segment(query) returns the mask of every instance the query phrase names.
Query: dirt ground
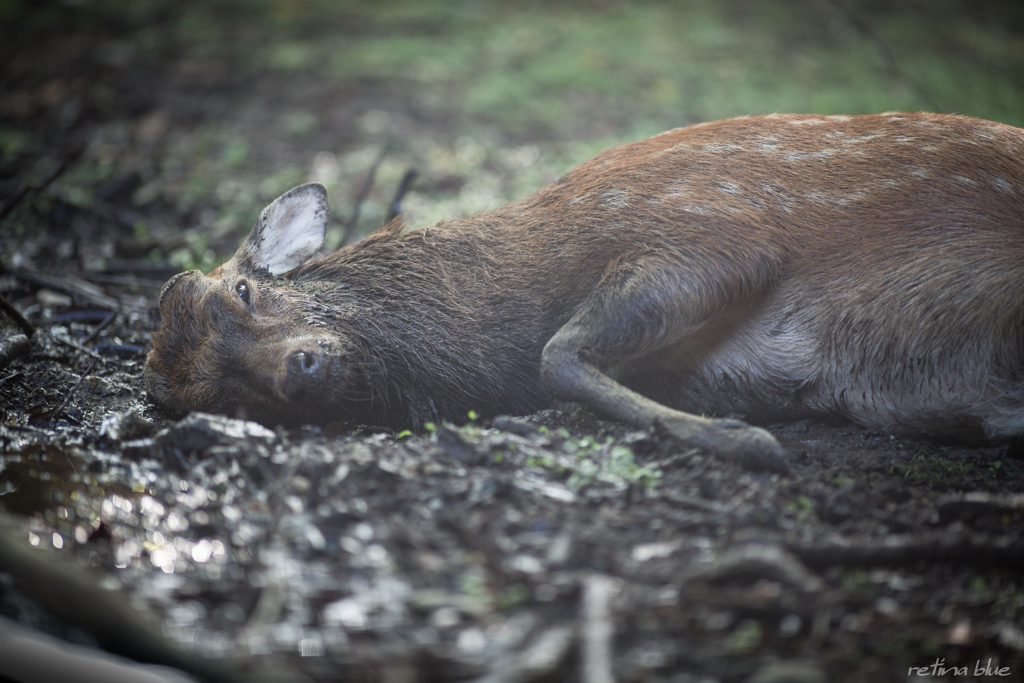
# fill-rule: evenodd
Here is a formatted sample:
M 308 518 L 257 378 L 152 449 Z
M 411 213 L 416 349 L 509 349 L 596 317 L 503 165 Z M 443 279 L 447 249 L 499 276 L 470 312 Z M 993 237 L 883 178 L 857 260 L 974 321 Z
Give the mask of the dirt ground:
M 231 253 L 263 202 L 298 177 L 328 175 L 345 193 L 335 209 L 335 244 L 353 239 L 339 230 L 380 150 L 392 145 L 363 206 L 372 223 L 409 165 L 422 172 L 412 209 L 421 212 L 484 176 L 509 193 L 547 173 L 528 168 L 538 141 L 527 132 L 508 136 L 500 155 L 460 137 L 457 103 L 426 106 L 399 83 L 369 79 L 326 79 L 246 70 L 167 49 L 158 60 L 134 60 L 117 41 L 118 26 L 66 26 L 38 40 L 23 37 L 5 49 L 7 75 L 0 98 L 4 153 L 0 177 L 0 293 L 35 326 L 30 352 L 0 369 L 0 617 L 67 640 L 176 666 L 201 680 L 582 682 L 781 683 L 908 681 L 1024 681 L 1024 460 L 1019 446 L 967 447 L 812 422 L 771 426 L 793 464 L 789 475 L 754 473 L 575 410 L 435 426 L 413 435 L 333 425 L 285 430 L 218 416 L 168 414 L 148 402 L 141 377 L 161 283 L 183 267 L 205 267 Z M 240 178 L 305 163 L 253 190 L 241 182 L 204 187 L 234 156 Z M 0 315 L 0 340 L 20 332 L 14 320 Z M 247 140 L 244 151 L 209 132 L 211 121 L 230 140 Z M 295 112 L 314 112 L 314 131 Z

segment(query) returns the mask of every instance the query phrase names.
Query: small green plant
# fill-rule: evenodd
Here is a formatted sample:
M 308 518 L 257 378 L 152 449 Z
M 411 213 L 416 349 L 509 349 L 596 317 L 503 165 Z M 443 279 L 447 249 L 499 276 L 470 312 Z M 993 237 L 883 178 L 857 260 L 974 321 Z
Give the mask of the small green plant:
M 843 576 L 842 582 L 845 588 L 849 590 L 866 590 L 872 588 L 874 584 L 869 574 L 862 569 L 858 568 L 845 572 Z
M 789 503 L 789 508 L 796 511 L 809 511 L 814 509 L 813 501 L 806 496 L 802 495 Z
M 212 249 L 208 247 L 209 235 L 204 232 L 192 231 L 185 233 L 186 246 L 175 250 L 168 257 L 169 262 L 182 270 L 199 270 L 207 273 L 214 269 L 221 262 Z
M 500 594 L 498 598 L 498 605 L 500 609 L 511 609 L 523 603 L 528 600 L 531 594 L 529 587 L 521 583 L 516 583 L 506 587 Z
M 532 456 L 527 458 L 525 463 L 526 467 L 548 469 L 558 473 L 565 472 L 565 467 L 559 463 L 553 455 L 547 454 L 540 454 L 542 455 Z
M 794 514 L 798 523 L 805 523 L 810 521 L 815 516 L 815 504 L 812 499 L 804 495 L 801 495 L 787 503 L 787 509 Z
M 12 128 L 2 127 L 0 130 L 0 156 L 4 161 L 8 161 L 18 156 L 22 151 L 28 147 L 29 137 L 27 133 Z
M 569 473 L 565 483 L 570 489 L 579 490 L 585 486 L 597 483 L 609 484 L 618 488 L 637 483 L 649 488 L 655 486 L 662 476 L 661 471 L 656 468 L 636 463 L 634 453 L 629 447 L 615 443 L 611 436 L 602 441 L 588 434 L 578 439 L 567 439 L 556 451 L 526 458 L 526 466 L 543 468 L 559 474 Z
M 726 642 L 726 647 L 732 652 L 738 654 L 748 653 L 754 650 L 761 642 L 763 635 L 763 629 L 760 623 L 753 619 L 745 619 L 737 625 L 735 630 L 731 633 Z
M 890 474 L 911 481 L 949 481 L 960 482 L 972 473 L 975 467 L 973 463 L 967 462 L 961 459 L 940 456 L 933 454 L 925 454 L 922 449 L 916 452 L 905 465 L 901 464 L 895 465 L 890 468 Z

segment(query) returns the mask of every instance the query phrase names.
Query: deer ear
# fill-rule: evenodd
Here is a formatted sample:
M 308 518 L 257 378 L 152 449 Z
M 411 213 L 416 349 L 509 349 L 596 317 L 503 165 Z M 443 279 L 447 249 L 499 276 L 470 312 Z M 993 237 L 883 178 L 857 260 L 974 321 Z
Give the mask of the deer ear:
M 311 257 L 323 243 L 328 219 L 328 205 L 326 189 L 321 184 L 311 183 L 292 188 L 264 209 L 249 235 L 236 252 L 232 260 L 240 271 L 266 271 L 275 276 L 285 273 L 301 265 Z

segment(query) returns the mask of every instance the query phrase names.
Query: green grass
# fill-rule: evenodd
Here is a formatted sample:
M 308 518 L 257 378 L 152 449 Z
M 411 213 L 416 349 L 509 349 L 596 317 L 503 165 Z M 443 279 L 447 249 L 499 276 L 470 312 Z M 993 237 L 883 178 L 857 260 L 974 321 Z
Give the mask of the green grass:
M 993 17 L 969 10 L 970 3 L 940 0 L 892 5 L 864 0 L 836 3 L 700 0 L 610 2 L 582 0 L 570 3 L 420 0 L 341 2 L 333 0 L 223 0 L 177 3 L 166 0 L 102 0 L 77 6 L 78 20 L 98 24 L 115 21 L 134 26 L 127 38 L 143 56 L 174 47 L 198 59 L 221 59 L 249 68 L 318 74 L 326 77 L 392 80 L 421 95 L 427 105 L 450 108 L 512 134 L 521 129 L 566 137 L 590 136 L 601 130 L 627 135 L 695 121 L 746 114 L 791 111 L 850 113 L 899 109 L 942 109 L 1024 125 L 1024 40 L 1011 26 L 1020 24 L 1022 12 L 1010 8 Z M 4 0 L 1 13 L 40 28 L 68 14 L 28 10 L 28 3 Z M 170 30 L 154 34 L 153 20 L 170 14 Z
M 949 1 L 903 11 L 879 11 L 877 4 L 853 3 L 857 19 L 825 3 L 764 2 L 750 3 L 693 0 L 685 2 L 584 3 L 562 4 L 476 2 L 474 12 L 452 12 L 447 2 L 390 2 L 384 11 L 353 2 L 333 8 L 335 31 L 267 47 L 266 63 L 317 69 L 335 76 L 401 79 L 422 92 L 429 102 L 443 102 L 509 132 L 525 128 L 571 137 L 576 131 L 615 130 L 628 136 L 634 129 L 642 134 L 683 123 L 745 114 L 784 111 L 854 113 L 900 109 L 939 109 L 977 115 L 1018 124 L 1023 123 L 1020 90 L 1024 49 L 1021 38 L 992 24 L 974 22 Z

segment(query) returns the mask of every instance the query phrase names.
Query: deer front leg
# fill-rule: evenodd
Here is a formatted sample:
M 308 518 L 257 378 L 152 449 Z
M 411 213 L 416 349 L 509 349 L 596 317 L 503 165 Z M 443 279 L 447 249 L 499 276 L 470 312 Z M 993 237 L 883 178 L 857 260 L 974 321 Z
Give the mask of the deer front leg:
M 666 407 L 612 380 L 604 371 L 672 344 L 734 299 L 728 292 L 738 292 L 737 296 L 758 283 L 741 279 L 730 286 L 717 286 L 660 257 L 648 255 L 615 264 L 568 322 L 552 338 L 543 349 L 541 371 L 547 390 L 558 400 L 583 403 L 602 416 L 642 428 L 654 427 L 660 434 L 669 436 L 684 446 L 699 448 L 752 469 L 784 473 L 790 470 L 778 441 L 768 432 L 734 419 L 709 419 Z

